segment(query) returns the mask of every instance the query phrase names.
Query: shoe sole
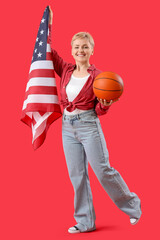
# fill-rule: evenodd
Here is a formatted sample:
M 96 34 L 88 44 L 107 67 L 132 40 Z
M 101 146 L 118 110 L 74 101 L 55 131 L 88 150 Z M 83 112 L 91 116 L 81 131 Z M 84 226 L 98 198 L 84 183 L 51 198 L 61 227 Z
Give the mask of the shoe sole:
M 93 229 L 92 229 L 82 232 L 79 230 L 77 230 L 73 231 L 68 229 L 69 234 L 70 233 L 74 233 L 72 234 L 77 233 L 82 233 L 94 231 L 97 229 L 95 228 Z
M 78 233 L 80 233 L 80 230 L 74 230 L 76 231 L 68 230 L 68 232 L 73 234 Z
M 139 221 L 139 219 L 138 219 L 133 223 L 130 224 L 132 225 L 136 225 Z

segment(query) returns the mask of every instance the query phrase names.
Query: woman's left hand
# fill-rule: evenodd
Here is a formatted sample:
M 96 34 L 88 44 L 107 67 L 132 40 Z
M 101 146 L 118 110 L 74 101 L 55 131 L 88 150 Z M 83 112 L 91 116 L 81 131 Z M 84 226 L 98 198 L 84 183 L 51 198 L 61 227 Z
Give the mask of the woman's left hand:
M 119 98 L 114 100 L 110 100 L 110 102 L 109 102 L 105 99 L 101 99 L 97 98 L 99 102 L 105 106 L 109 106 L 113 103 L 121 99 L 119 99 Z

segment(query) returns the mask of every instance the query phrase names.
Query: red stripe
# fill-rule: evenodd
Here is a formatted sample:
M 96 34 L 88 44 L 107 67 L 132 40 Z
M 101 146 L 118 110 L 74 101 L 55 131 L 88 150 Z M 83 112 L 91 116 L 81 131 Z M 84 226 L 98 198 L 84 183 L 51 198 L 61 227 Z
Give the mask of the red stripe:
M 50 125 L 51 125 L 52 122 L 56 120 L 62 116 L 62 113 L 58 112 L 55 112 L 53 113 L 48 117 L 46 127 L 42 134 L 38 137 L 37 137 L 33 143 L 33 146 L 34 150 L 35 150 L 40 147 L 43 143 L 46 137 L 46 135 Z
M 46 137 L 46 131 L 47 133 L 46 129 L 45 129 L 42 134 L 38 137 L 37 137 L 33 143 L 33 146 L 34 150 L 35 150 L 40 147 L 43 143 Z
M 37 123 L 34 117 L 34 113 L 32 116 L 32 122 L 33 126 Z M 41 117 L 47 113 L 42 112 L 38 112 L 41 116 Z M 52 114 L 54 114 L 53 112 Z
M 46 60 L 53 60 L 53 58 L 51 52 L 47 52 L 46 55 Z
M 38 111 L 38 112 L 41 116 L 45 115 L 45 112 L 41 111 Z
M 61 112 L 61 109 L 59 104 L 53 103 L 55 104 L 47 103 L 29 103 L 28 105 L 27 103 L 27 107 L 23 110 L 24 113 L 29 112 L 54 112 L 54 111 L 57 112 Z
M 20 120 L 24 123 L 30 127 L 31 127 L 32 120 L 29 116 L 25 114 L 26 113 L 22 111 L 21 119 Z
M 36 122 L 33 115 L 32 116 L 32 121 L 33 127 L 36 123 Z
M 47 44 L 50 44 L 49 39 L 49 34 L 47 37 Z
M 50 77 L 55 77 L 54 69 L 36 69 L 34 70 L 33 70 L 30 72 L 28 80 L 29 80 L 34 77 L 47 77 L 45 78 Z
M 28 95 L 33 94 L 41 94 L 54 95 L 58 95 L 57 93 L 57 89 L 56 87 L 44 86 L 33 86 L 31 87 L 30 87 L 28 91 L 25 93 L 25 97 L 24 100 L 26 100 L 28 96 Z

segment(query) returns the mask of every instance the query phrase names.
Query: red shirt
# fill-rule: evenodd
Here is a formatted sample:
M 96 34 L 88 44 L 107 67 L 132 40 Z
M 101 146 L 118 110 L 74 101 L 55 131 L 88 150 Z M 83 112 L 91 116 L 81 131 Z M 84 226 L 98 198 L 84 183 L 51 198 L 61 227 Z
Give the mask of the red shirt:
M 98 74 L 102 72 L 96 68 L 94 64 L 91 64 L 91 65 L 87 70 L 90 75 L 88 79 L 79 93 L 75 99 L 71 102 L 68 101 L 68 98 L 66 92 L 66 87 L 69 82 L 74 69 L 75 69 L 76 65 L 71 64 L 73 63 L 68 63 L 63 60 L 58 54 L 57 51 L 51 48 L 51 53 L 53 61 L 55 72 L 61 77 L 60 86 L 60 94 L 61 98 L 60 102 L 67 111 L 71 112 L 77 108 L 83 110 L 88 110 L 95 107 L 95 111 L 97 115 L 102 115 L 106 114 L 110 106 L 105 106 L 98 101 L 93 91 L 93 83 L 95 78 Z M 51 24 L 49 24 L 50 32 L 49 41 L 51 45 Z

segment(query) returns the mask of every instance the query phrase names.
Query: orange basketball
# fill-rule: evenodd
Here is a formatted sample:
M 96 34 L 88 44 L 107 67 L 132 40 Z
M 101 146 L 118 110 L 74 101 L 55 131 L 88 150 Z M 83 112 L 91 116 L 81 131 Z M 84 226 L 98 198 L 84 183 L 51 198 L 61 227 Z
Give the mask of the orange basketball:
M 105 99 L 108 101 L 116 99 L 120 97 L 123 91 L 123 88 L 124 86 L 122 78 L 117 74 L 113 72 L 102 72 L 96 77 L 93 83 L 93 89 L 95 96 L 101 99 Z

